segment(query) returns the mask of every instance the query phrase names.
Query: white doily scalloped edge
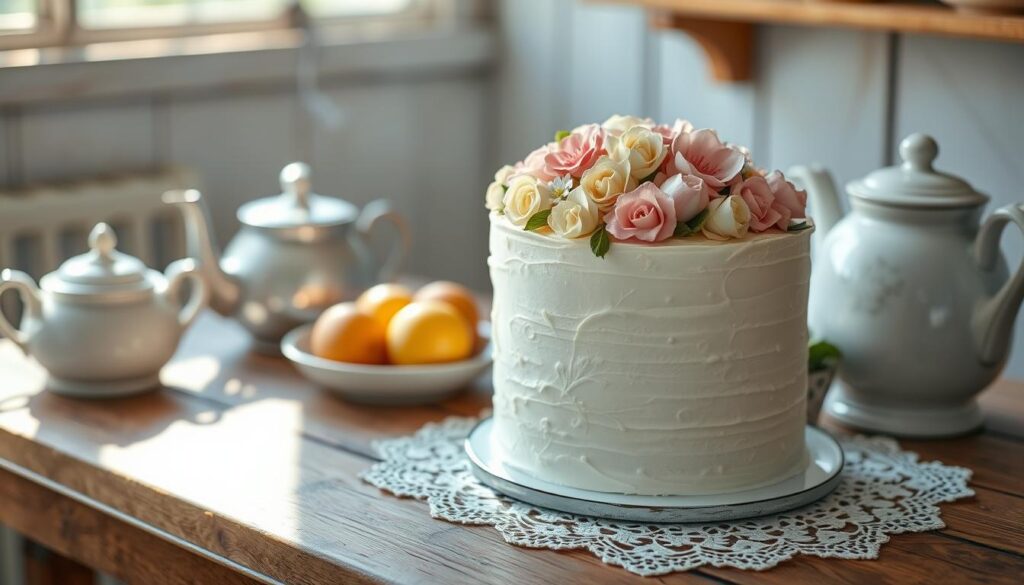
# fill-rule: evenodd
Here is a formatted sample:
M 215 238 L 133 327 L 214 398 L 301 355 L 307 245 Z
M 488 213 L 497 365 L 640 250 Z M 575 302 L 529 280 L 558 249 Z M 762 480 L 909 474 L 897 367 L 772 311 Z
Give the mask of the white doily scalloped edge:
M 428 501 L 431 516 L 454 523 L 495 526 L 506 542 L 518 546 L 557 550 L 586 549 L 606 563 L 643 576 L 653 576 L 694 569 L 705 565 L 754 570 L 766 570 L 799 554 L 829 558 L 874 559 L 891 535 L 945 528 L 938 504 L 975 495 L 967 485 L 972 471 L 938 462 L 920 462 L 916 453 L 901 450 L 896 441 L 885 437 L 838 437 L 846 456 L 842 482 L 832 494 L 813 504 L 781 514 L 717 524 L 635 524 L 577 516 L 535 507 L 507 498 L 480 484 L 472 474 L 463 450 L 463 441 L 479 418 L 451 417 L 437 423 L 429 423 L 410 436 L 380 441 L 373 444 L 383 459 L 361 474 L 363 480 L 395 495 Z

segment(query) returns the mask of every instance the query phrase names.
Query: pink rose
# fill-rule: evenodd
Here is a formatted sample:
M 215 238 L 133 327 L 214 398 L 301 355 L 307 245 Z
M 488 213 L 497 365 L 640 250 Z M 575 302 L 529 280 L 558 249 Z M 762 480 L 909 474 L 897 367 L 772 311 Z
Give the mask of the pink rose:
M 767 181 L 759 175 L 754 175 L 739 183 L 732 188 L 732 194 L 741 197 L 749 209 L 750 213 L 749 229 L 754 232 L 761 232 L 779 224 L 784 219 L 784 225 L 788 224 L 789 212 L 781 213 L 775 206 L 775 197 Z
M 794 185 L 786 179 L 780 171 L 774 171 L 765 177 L 775 199 L 775 208 L 785 216 L 785 222 L 779 224 L 780 229 L 787 229 L 790 218 L 806 218 L 807 191 L 796 189 Z
M 676 119 L 675 123 L 671 126 L 660 124 L 653 127 L 652 130 L 662 135 L 666 146 L 670 146 L 678 135 L 685 132 L 689 132 L 693 130 L 693 126 L 690 122 L 680 119 Z
M 634 190 L 619 196 L 612 211 L 606 218 L 606 230 L 618 240 L 635 239 L 650 242 L 660 242 L 672 236 L 677 224 L 674 203 L 656 186 L 650 182 L 646 182 Z
M 574 177 L 578 178 L 602 156 L 607 153 L 604 145 L 605 131 L 596 123 L 578 128 L 564 138 L 544 156 L 546 171 L 557 176 L 568 174 Z
M 533 151 L 522 161 L 515 165 L 509 179 L 522 175 L 529 175 L 543 182 L 548 182 L 559 176 L 554 174 L 547 168 L 546 157 L 554 149 L 554 143 L 549 143 Z
M 671 152 L 674 169 L 668 169 L 668 174 L 680 173 L 698 175 L 713 190 L 718 191 L 741 172 L 745 162 L 744 154 L 738 150 L 722 143 L 714 130 L 702 129 L 694 131 L 680 133 L 673 142 Z
M 710 197 L 710 193 L 700 176 L 677 174 L 666 179 L 660 186 L 661 191 L 673 202 L 677 222 L 686 222 L 692 219 L 707 207 Z

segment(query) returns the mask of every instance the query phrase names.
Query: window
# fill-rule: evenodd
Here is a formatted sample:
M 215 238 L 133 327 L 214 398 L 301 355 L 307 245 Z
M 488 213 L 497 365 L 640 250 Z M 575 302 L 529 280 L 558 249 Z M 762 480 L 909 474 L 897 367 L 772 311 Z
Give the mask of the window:
M 36 47 L 83 44 L 89 42 L 125 39 L 153 38 L 289 27 L 290 7 L 297 0 L 0 0 L 0 47 Z M 411 18 L 423 18 L 429 11 L 432 0 L 300 0 L 302 7 L 310 15 L 323 21 L 348 21 Z
M 13 32 L 33 30 L 36 26 L 37 16 L 37 9 L 35 0 L 0 0 L 0 34 Z

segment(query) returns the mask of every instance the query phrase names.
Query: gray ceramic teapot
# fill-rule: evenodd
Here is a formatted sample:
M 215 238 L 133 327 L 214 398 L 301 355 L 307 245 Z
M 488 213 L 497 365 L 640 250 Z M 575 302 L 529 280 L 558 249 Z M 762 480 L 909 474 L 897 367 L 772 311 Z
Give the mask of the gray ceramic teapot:
M 852 211 L 842 218 L 837 191 L 826 171 L 798 166 L 789 175 L 805 184 L 815 209 L 816 226 L 823 238 L 816 243 L 809 306 L 810 330 L 838 346 L 844 357 L 839 370 L 840 384 L 828 397 L 825 408 L 833 416 L 860 428 L 906 436 L 944 436 L 967 432 L 983 422 L 975 397 L 998 376 L 1009 355 L 1014 323 L 1024 295 L 1024 265 L 1009 273 L 998 246 L 1003 228 L 1013 224 L 1024 231 L 1024 209 L 1018 204 L 1003 206 L 978 223 L 988 199 L 962 179 L 933 168 L 939 147 L 929 135 L 913 134 L 900 143 L 901 164 L 876 171 L 846 186 Z
M 116 234 L 106 223 L 95 225 L 89 237 L 90 252 L 68 259 L 55 271 L 43 276 L 38 287 L 26 273 L 8 269 L 0 272 L 0 294 L 9 289 L 18 291 L 26 309 L 17 328 L 0 313 L 0 330 L 27 354 L 32 356 L 49 372 L 47 387 L 56 393 L 87 398 L 97 398 L 129 395 L 158 387 L 160 370 L 174 354 L 181 336 L 206 304 L 207 288 L 190 258 L 172 262 L 164 274 L 148 268 L 138 259 L 118 251 Z M 182 297 L 185 280 L 192 280 L 191 294 L 186 302 Z
M 183 212 L 188 256 L 196 259 L 211 290 L 210 306 L 220 314 L 237 318 L 254 336 L 257 349 L 277 354 L 280 337 L 296 326 L 312 321 L 326 308 L 338 302 L 352 299 L 377 281 L 389 279 L 396 273 L 410 246 L 410 234 L 406 221 L 383 200 L 372 201 L 362 211 L 343 199 L 318 195 L 311 191 L 310 168 L 302 163 L 290 163 L 280 173 L 282 194 L 248 202 L 238 209 L 237 216 L 242 227 L 220 256 L 214 244 L 206 210 L 198 190 L 171 191 L 164 194 L 164 201 L 175 205 Z M 391 222 L 397 229 L 400 240 L 383 263 L 375 258 L 366 240 L 380 222 Z

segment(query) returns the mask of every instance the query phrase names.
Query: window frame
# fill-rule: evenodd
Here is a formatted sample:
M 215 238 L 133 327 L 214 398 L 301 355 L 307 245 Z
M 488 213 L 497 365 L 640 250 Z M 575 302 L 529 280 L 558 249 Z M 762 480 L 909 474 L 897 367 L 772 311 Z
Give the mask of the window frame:
M 158 39 L 168 39 L 232 33 L 289 30 L 298 28 L 287 7 L 279 14 L 269 19 L 246 21 L 229 21 L 213 23 L 97 29 L 83 27 L 77 21 L 77 0 L 38 0 L 36 26 L 32 31 L 0 33 L 0 49 L 40 49 L 58 47 L 77 47 L 93 43 Z M 340 25 L 349 26 L 353 25 L 425 23 L 436 19 L 443 10 L 439 5 L 444 3 L 437 0 L 412 0 L 412 5 L 402 12 L 386 15 L 322 17 L 315 20 L 322 26 Z

